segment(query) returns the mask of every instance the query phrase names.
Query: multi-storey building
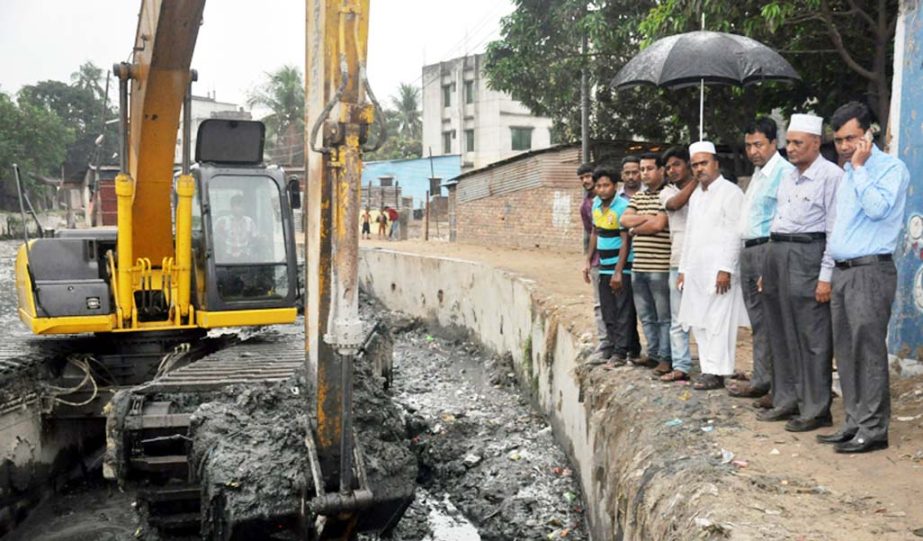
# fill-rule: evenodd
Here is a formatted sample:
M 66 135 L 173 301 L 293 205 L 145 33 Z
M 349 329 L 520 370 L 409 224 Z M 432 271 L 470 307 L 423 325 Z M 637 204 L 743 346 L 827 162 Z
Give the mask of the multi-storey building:
M 530 110 L 507 94 L 488 88 L 487 79 L 483 71 L 485 56 L 481 54 L 457 58 L 423 67 L 422 96 L 423 140 L 423 156 L 457 154 L 462 155 L 462 171 L 476 169 L 523 152 L 545 148 L 551 145 L 552 119 L 533 115 Z

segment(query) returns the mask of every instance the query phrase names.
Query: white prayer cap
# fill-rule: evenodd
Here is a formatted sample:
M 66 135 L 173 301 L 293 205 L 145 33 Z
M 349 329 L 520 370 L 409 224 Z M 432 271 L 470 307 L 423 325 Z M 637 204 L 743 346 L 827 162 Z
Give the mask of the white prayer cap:
M 823 132 L 823 118 L 814 115 L 804 114 L 792 114 L 787 131 L 801 132 L 821 136 Z
M 697 153 L 707 153 L 715 155 L 716 151 L 715 147 L 713 143 L 708 141 L 700 141 L 690 145 L 689 149 L 689 153 L 690 157 Z

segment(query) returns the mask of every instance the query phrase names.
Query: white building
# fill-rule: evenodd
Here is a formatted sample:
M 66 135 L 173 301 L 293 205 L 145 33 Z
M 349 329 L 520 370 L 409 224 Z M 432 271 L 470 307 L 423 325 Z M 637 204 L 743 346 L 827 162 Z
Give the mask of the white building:
M 198 128 L 202 121 L 211 118 L 219 118 L 243 120 L 248 120 L 252 118 L 251 113 L 237 104 L 217 101 L 213 94 L 209 96 L 192 96 L 191 115 L 191 157 L 195 159 L 195 148 Z M 181 114 L 179 128 L 176 144 L 175 155 L 175 163 L 182 163 L 183 136 L 182 113 Z
M 505 93 L 489 89 L 483 69 L 485 54 L 457 58 L 423 67 L 422 110 L 423 133 L 422 138 L 424 157 L 431 151 L 433 155 L 461 154 L 463 171 L 479 168 L 526 151 L 551 147 L 551 118 L 534 116 L 529 109 Z

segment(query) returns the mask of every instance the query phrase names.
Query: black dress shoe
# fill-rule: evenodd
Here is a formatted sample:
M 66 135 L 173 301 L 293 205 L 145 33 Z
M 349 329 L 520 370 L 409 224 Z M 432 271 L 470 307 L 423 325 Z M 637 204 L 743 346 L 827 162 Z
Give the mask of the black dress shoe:
M 838 453 L 862 453 L 889 448 L 888 447 L 888 440 L 867 440 L 863 438 L 856 438 L 849 441 L 837 444 L 834 449 Z
M 855 437 L 855 432 L 839 431 L 832 434 L 824 435 L 817 435 L 816 438 L 817 442 L 827 444 L 835 444 L 847 442 L 851 440 Z
M 819 428 L 832 426 L 832 419 L 828 417 L 826 418 L 819 418 L 805 419 L 795 418 L 788 421 L 784 427 L 786 431 L 793 432 L 803 432 L 815 430 Z
M 798 410 L 786 408 L 773 408 L 761 412 L 757 414 L 756 418 L 761 421 L 766 421 L 770 422 L 787 420 L 796 415 Z

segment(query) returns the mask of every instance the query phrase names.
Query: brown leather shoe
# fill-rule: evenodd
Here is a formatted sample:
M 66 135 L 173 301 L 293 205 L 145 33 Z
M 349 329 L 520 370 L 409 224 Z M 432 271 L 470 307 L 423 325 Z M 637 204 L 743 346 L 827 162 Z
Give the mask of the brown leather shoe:
M 772 409 L 773 403 L 772 393 L 771 392 L 764 395 L 759 399 L 754 401 L 752 405 L 754 408 L 761 409 Z
M 767 394 L 768 390 L 761 389 L 754 387 L 748 383 L 737 383 L 728 387 L 728 394 L 733 397 L 744 398 L 759 398 Z

